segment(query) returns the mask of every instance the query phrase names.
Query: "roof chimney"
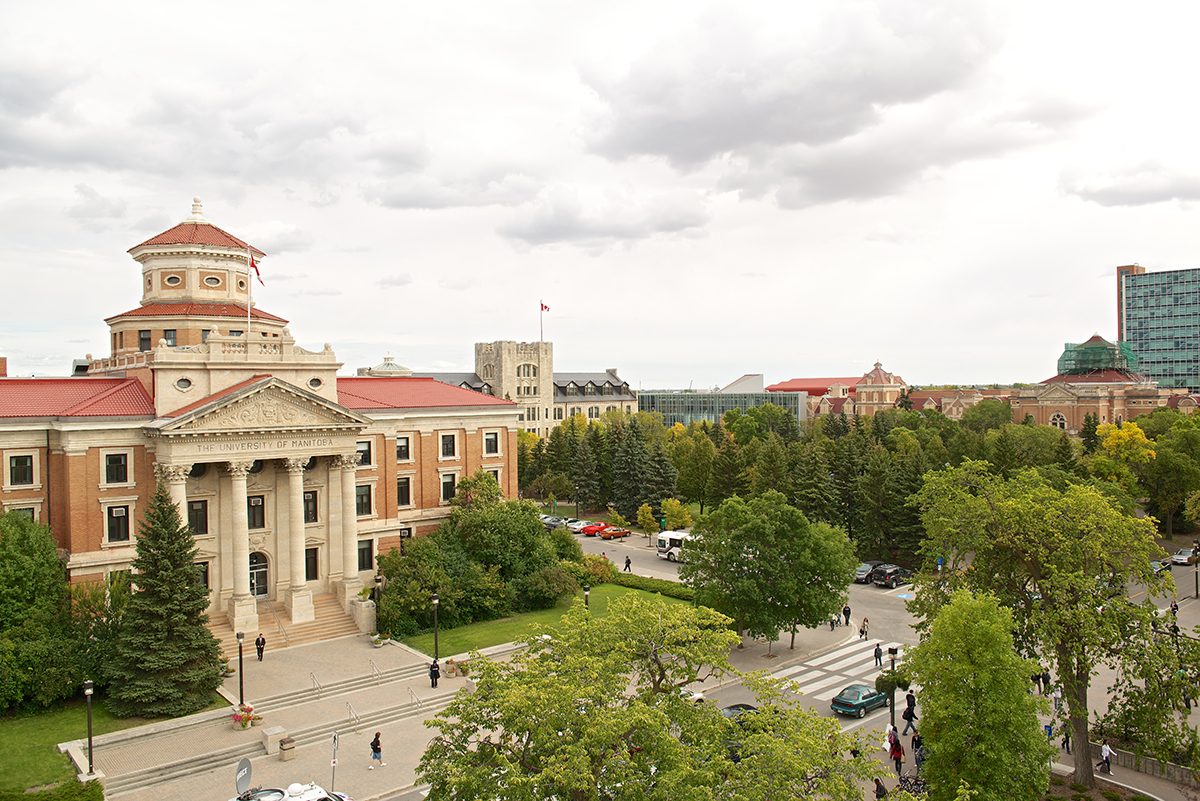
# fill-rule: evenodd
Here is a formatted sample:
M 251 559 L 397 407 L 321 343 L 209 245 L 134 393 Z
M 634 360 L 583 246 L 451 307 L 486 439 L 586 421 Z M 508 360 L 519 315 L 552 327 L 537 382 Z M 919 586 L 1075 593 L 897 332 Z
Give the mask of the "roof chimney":
M 7 377 L 7 357 L 0 356 L 0 378 Z

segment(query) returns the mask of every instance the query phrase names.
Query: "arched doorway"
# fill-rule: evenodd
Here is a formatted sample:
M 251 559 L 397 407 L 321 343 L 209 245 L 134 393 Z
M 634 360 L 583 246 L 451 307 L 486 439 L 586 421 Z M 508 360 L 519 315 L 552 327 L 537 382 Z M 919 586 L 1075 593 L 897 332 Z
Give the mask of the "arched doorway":
M 268 566 L 267 556 L 260 552 L 250 553 L 249 560 L 250 586 L 251 595 L 257 598 L 265 598 L 269 595 Z

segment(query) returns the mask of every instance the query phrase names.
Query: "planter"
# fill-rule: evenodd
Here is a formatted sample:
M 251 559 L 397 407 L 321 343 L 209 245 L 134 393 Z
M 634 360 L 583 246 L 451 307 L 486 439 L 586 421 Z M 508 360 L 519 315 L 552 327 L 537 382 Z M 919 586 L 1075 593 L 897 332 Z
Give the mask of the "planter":
M 445 664 L 446 677 L 456 677 L 459 671 L 457 662 L 453 660 L 448 660 Z

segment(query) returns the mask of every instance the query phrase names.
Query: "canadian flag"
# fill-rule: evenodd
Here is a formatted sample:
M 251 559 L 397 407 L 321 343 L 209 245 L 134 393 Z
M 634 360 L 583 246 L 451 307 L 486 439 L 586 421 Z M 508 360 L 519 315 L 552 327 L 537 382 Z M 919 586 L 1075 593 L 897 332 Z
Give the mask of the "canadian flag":
M 260 274 L 258 266 L 252 254 L 251 253 L 249 263 L 255 274 L 257 279 L 261 284 L 265 286 Z
M 540 306 L 540 310 L 544 312 L 550 310 L 549 306 L 541 302 Z

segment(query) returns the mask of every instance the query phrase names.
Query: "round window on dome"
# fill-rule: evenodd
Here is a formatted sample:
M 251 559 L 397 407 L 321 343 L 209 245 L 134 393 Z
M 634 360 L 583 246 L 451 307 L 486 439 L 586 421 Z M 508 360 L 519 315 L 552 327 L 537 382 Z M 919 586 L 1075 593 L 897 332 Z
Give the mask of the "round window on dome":
M 182 282 L 182 278 L 177 275 L 170 275 L 165 278 L 165 282 L 168 286 L 172 286 L 172 287 L 180 285 Z
M 309 387 L 313 389 L 318 389 L 323 385 L 323 381 L 321 379 L 313 377 L 307 382 Z
M 179 378 L 175 383 L 176 388 L 182 391 L 188 391 L 192 386 L 192 381 L 187 378 Z
M 213 276 L 209 276 L 204 279 L 205 284 L 211 287 L 216 287 L 220 285 L 221 281 L 219 277 Z

